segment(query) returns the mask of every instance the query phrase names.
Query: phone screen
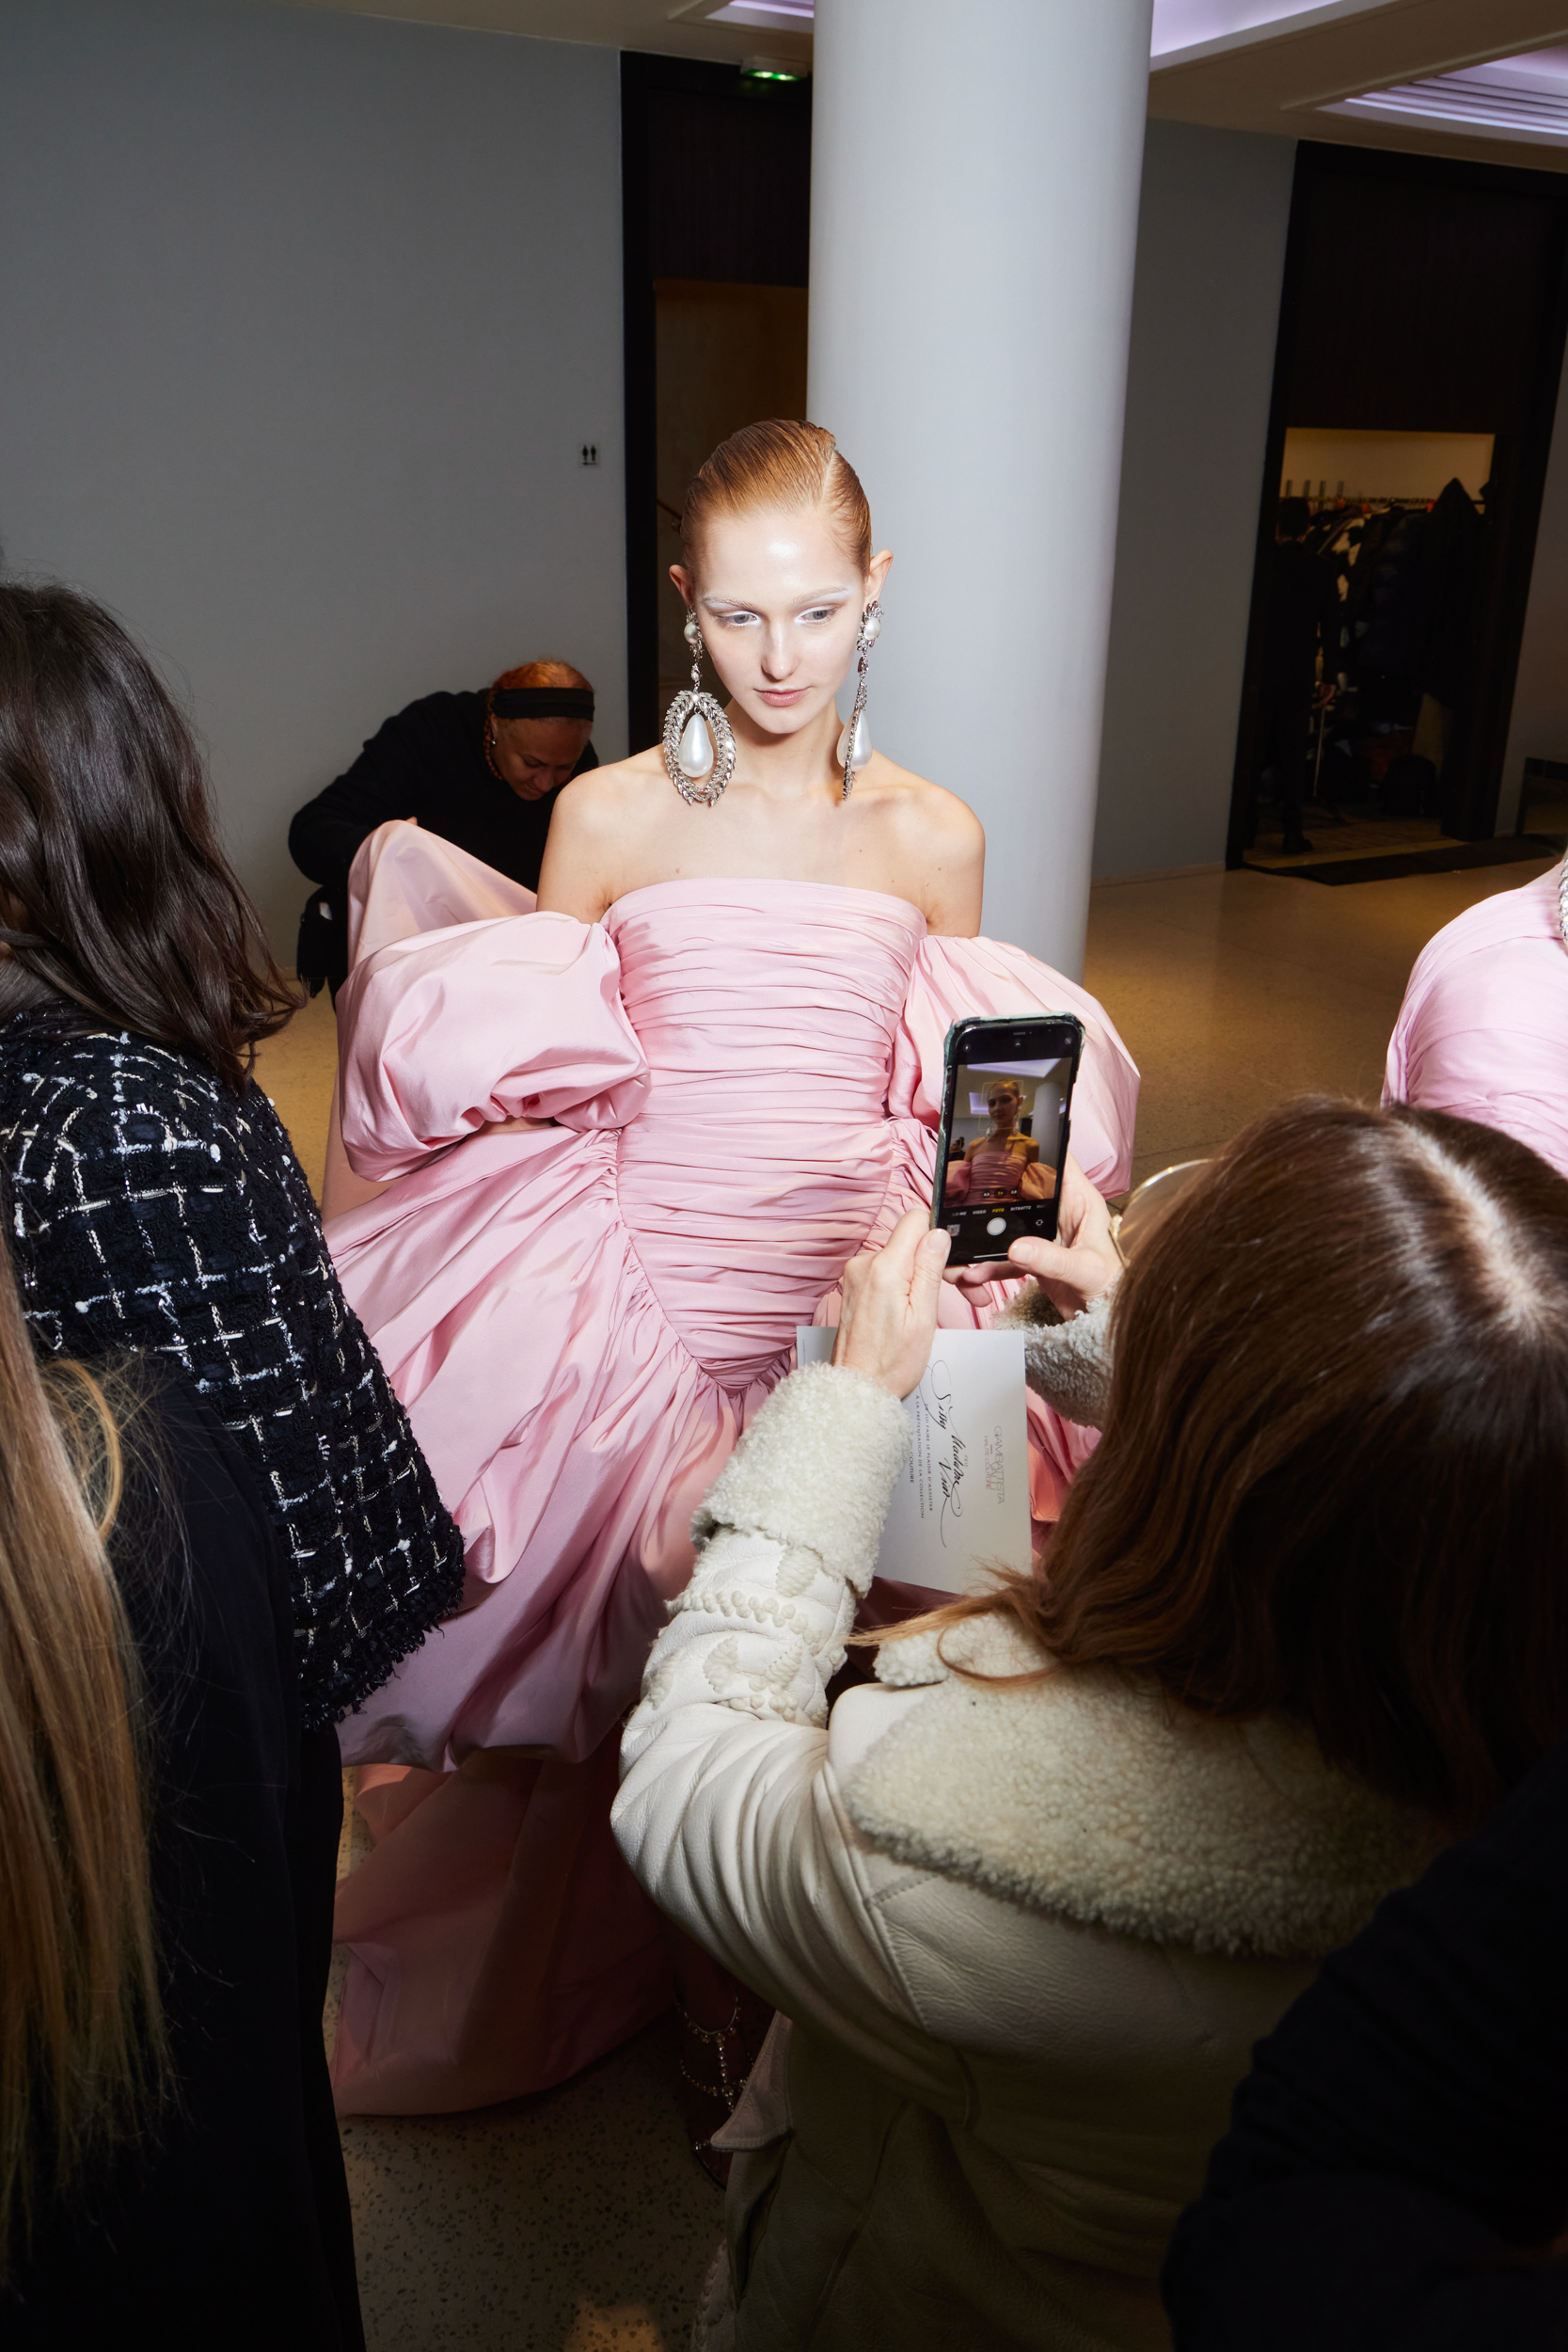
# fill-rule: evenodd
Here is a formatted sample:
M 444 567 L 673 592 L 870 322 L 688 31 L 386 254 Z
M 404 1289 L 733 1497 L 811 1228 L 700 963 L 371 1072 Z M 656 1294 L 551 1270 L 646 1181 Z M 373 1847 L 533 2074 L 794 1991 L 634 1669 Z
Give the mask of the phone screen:
M 1053 1239 L 1056 1230 L 1056 1195 L 1069 1136 L 1070 1097 L 1084 1034 L 1078 1021 L 1064 1016 L 1032 1022 L 970 1022 L 957 1025 L 948 1039 L 945 1092 L 933 1221 L 951 1234 L 950 1264 L 1006 1258 L 1010 1241 L 1023 1235 Z

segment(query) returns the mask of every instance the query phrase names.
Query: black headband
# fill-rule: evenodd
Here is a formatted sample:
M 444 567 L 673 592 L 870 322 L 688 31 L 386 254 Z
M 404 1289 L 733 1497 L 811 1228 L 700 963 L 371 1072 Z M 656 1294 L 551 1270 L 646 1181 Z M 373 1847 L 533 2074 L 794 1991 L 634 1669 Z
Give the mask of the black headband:
M 594 716 L 594 696 L 592 688 L 578 689 L 549 686 L 533 687 L 496 687 L 491 690 L 488 706 L 492 715 L 499 719 L 543 718 L 566 718 L 593 723 Z

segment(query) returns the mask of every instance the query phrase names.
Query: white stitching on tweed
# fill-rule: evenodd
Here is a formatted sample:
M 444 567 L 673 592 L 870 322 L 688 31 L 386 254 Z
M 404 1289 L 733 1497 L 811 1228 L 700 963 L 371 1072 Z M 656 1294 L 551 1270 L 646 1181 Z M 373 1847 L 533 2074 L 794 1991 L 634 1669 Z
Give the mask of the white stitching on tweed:
M 144 1348 L 175 1359 L 241 1446 L 265 1488 L 291 1556 L 294 1629 L 309 1725 L 326 1721 L 367 1695 L 460 1592 L 461 1549 L 374 1351 L 342 1296 L 304 1178 L 269 1102 L 253 1084 L 236 1097 L 189 1057 L 124 1034 L 35 1032 L 0 1027 L 0 1159 L 9 1171 L 17 1274 L 30 1332 L 44 1353 L 98 1356 L 121 1348 Z

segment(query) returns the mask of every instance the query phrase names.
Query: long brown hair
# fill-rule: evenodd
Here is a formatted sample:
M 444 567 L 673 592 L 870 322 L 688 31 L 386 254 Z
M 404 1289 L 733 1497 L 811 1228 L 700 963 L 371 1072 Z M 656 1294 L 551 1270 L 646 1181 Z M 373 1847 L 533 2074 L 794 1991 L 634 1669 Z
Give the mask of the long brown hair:
M 1308 1100 L 1276 1109 L 1237 1137 L 1175 1203 L 1123 1279 L 1114 1311 L 1115 1365 L 1103 1441 L 1071 1486 L 1047 1558 L 1047 1572 L 937 1613 L 942 1622 L 1003 1602 L 1067 1666 L 1106 1665 L 1158 1680 L 1180 1704 L 1220 1721 L 1277 1711 L 1309 1726 L 1326 1756 L 1385 1792 L 1461 1824 L 1482 1817 L 1568 1730 L 1568 1184 L 1530 1151 L 1499 1133 L 1433 1112 Z
M 100 1382 L 81 1365 L 36 1366 L 7 1255 L 0 1251 L 0 2277 L 14 2265 L 40 2207 L 68 2188 L 157 2102 L 168 2058 L 158 1991 L 138 1715 L 141 1692 L 138 1665 L 105 1546 L 121 1491 L 121 1453 L 115 1414 Z
M 125 629 L 103 609 L 63 587 L 0 585 L 0 911 L 9 918 L 0 936 L 20 965 L 91 1014 L 201 1058 L 236 1089 L 251 1069 L 257 1043 L 285 1025 L 299 999 L 272 959 L 257 914 L 225 859 L 214 828 L 200 759 L 187 723 Z

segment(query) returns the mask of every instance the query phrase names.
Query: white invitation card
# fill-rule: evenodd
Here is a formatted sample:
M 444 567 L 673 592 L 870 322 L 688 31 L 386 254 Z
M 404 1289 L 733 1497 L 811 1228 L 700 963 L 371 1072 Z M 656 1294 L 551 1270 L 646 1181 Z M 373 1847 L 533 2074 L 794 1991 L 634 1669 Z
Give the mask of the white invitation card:
M 955 1594 L 987 1587 L 990 1565 L 1029 1572 L 1031 1557 L 1023 1334 L 1020 1331 L 938 1330 L 927 1374 L 903 1406 L 911 1425 L 912 1449 L 895 1488 L 877 1565 L 879 1575 Z M 836 1327 L 797 1327 L 798 1363 L 831 1361 Z

